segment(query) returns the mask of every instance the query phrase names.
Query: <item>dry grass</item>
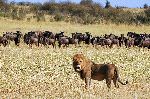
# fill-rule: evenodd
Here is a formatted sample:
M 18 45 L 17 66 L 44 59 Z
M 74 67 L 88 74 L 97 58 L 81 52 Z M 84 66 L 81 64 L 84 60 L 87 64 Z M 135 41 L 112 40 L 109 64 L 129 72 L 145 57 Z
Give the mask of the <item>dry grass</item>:
M 108 49 L 99 47 L 98 49 L 94 48 L 90 46 L 83 45 L 83 47 L 76 47 L 72 46 L 68 48 L 60 49 L 46 48 L 48 47 L 37 48 L 35 47 L 32 49 L 22 43 L 20 47 L 15 47 L 13 43 L 5 48 L 0 45 L 0 98 L 8 98 L 12 99 L 13 98 L 21 98 L 26 99 L 30 98 L 34 98 L 65 99 L 124 99 L 148 99 L 150 96 L 150 55 L 149 57 L 150 50 L 146 49 L 133 48 L 127 49 L 123 47 L 121 48 L 114 47 L 113 49 Z M 92 85 L 89 91 L 85 90 L 84 85 L 84 81 L 82 81 L 77 73 L 75 73 L 72 67 L 72 56 L 77 53 L 82 53 L 83 53 L 90 59 L 97 63 L 114 63 L 119 69 L 121 78 L 124 80 L 128 79 L 129 84 L 125 86 L 120 85 L 120 89 L 117 89 L 112 85 L 111 91 L 108 92 L 107 85 L 106 87 L 105 81 L 96 81 L 92 80 Z M 116 34 L 122 33 L 126 33 L 128 31 L 134 31 L 141 32 L 143 29 L 145 33 L 149 31 L 147 26 L 138 27 L 122 25 L 118 26 L 114 25 L 92 25 L 84 26 L 76 24 L 72 25 L 73 24 L 61 23 L 30 23 L 28 26 L 26 22 L 20 22 L 14 21 L 10 24 L 8 19 L 7 21 L 2 21 L 0 27 L 0 31 L 15 31 L 18 27 L 22 32 L 30 31 L 36 29 L 50 30 L 54 32 L 57 32 L 61 30 L 65 31 L 69 34 L 70 32 L 79 31 L 83 32 L 86 31 L 90 31 L 96 35 L 100 35 L 100 34 L 112 32 Z
M 146 26 L 142 25 L 143 26 L 126 25 L 122 25 L 108 24 L 90 25 L 73 24 L 62 22 L 38 22 L 34 21 L 30 22 L 22 21 L 14 21 L 6 19 L 0 19 L 0 24 L 1 22 L 0 29 L 0 34 L 2 34 L 2 32 L 11 31 L 16 32 L 14 31 L 19 30 L 25 33 L 29 31 L 35 31 L 39 30 L 41 31 L 48 30 L 54 32 L 54 33 L 62 31 L 65 31 L 66 35 L 70 35 L 70 33 L 75 32 L 85 32 L 89 31 L 90 32 L 94 35 L 102 35 L 106 33 L 108 34 L 112 33 L 118 35 L 122 34 L 120 33 L 127 34 L 127 32 L 131 31 L 139 33 L 143 33 L 144 32 L 149 33 L 150 29 L 150 26 Z

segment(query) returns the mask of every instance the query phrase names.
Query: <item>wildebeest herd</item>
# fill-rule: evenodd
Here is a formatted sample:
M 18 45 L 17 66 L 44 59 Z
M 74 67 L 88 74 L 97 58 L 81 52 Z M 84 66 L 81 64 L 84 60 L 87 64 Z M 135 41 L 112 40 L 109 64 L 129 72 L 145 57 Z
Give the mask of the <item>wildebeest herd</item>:
M 45 46 L 52 45 L 54 49 L 55 47 L 56 49 L 56 45 L 58 45 L 59 49 L 62 45 L 63 47 L 67 47 L 70 45 L 76 45 L 74 46 L 80 45 L 83 41 L 83 43 L 88 45 L 93 44 L 91 45 L 96 46 L 98 45 L 111 48 L 115 45 L 119 47 L 124 46 L 127 48 L 136 46 L 139 47 L 148 47 L 146 48 L 150 49 L 150 34 L 145 34 L 147 33 L 140 34 L 133 32 L 128 32 L 126 36 L 123 34 L 122 34 L 119 36 L 117 36 L 113 34 L 112 33 L 108 35 L 109 34 L 105 34 L 102 36 L 92 36 L 91 33 L 87 32 L 83 33 L 74 32 L 76 33 L 71 33 L 72 35 L 72 37 L 71 37 L 64 35 L 64 32 L 62 32 L 54 34 L 53 32 L 47 31 L 42 32 L 40 31 L 32 31 L 24 34 L 19 31 L 16 31 L 16 33 L 10 32 L 8 32 L 4 33 L 3 31 L 3 36 L 0 36 L 0 45 L 2 44 L 4 47 L 10 44 L 11 40 L 12 41 L 16 44 L 15 45 L 19 46 L 21 38 L 22 40 L 23 38 L 24 43 L 28 45 L 30 46 L 28 47 L 32 47 L 33 44 L 39 47 L 44 45 Z

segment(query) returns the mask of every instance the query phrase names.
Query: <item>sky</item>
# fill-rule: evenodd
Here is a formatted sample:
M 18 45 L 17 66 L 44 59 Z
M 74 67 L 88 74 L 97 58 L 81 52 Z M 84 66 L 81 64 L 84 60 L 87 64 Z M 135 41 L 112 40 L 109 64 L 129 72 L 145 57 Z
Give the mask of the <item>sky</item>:
M 150 7 L 150 0 L 108 0 L 111 4 L 113 7 L 118 6 L 123 6 L 131 8 L 143 7 L 143 6 L 145 3 L 149 5 Z M 41 2 L 42 3 L 50 0 L 7 0 L 9 1 L 13 1 L 18 2 L 23 1 L 36 2 Z M 69 1 L 78 3 L 82 0 L 54 0 L 57 2 Z M 106 0 L 92 0 L 95 2 L 102 4 L 104 6 L 105 6 Z

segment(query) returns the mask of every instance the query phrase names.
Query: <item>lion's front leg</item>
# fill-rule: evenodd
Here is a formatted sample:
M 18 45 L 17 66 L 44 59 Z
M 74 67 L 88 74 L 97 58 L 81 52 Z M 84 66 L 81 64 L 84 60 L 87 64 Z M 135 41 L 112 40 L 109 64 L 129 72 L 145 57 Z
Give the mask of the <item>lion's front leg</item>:
M 85 79 L 86 87 L 85 85 L 86 89 L 89 89 L 91 84 L 91 72 L 92 71 L 88 70 L 84 73 L 85 75 Z
M 85 78 L 86 87 L 85 85 L 86 89 L 89 89 L 91 84 L 91 77 L 85 77 Z

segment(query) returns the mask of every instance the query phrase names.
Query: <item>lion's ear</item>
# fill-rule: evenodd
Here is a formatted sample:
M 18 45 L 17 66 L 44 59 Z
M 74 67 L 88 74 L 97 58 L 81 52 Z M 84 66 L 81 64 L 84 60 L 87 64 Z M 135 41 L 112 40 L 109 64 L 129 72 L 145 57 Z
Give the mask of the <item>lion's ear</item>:
M 74 62 L 75 58 L 75 57 L 73 57 L 72 59 Z

